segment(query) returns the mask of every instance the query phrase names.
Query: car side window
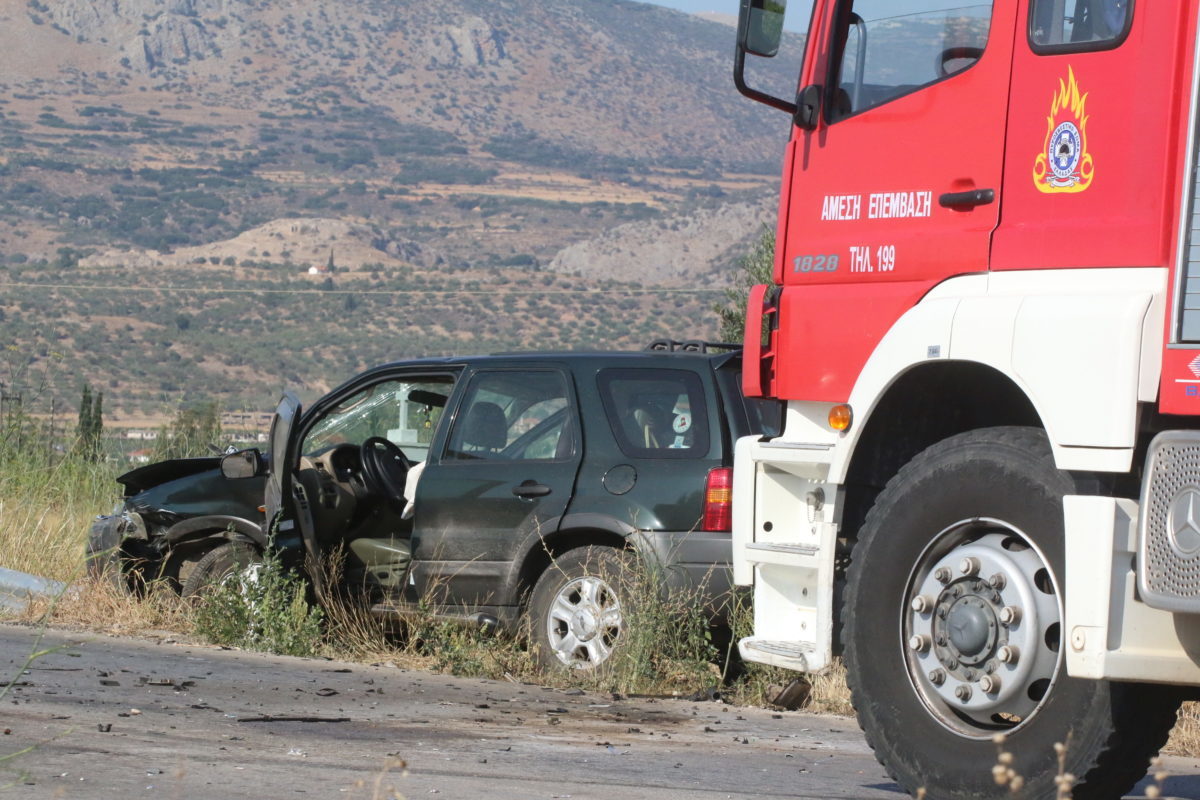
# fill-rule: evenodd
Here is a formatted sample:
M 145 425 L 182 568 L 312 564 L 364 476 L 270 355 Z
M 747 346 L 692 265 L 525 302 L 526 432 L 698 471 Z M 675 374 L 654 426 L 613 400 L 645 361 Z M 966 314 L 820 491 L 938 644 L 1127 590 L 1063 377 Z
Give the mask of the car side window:
M 385 437 L 401 448 L 410 460 L 424 461 L 447 399 L 453 388 L 454 379 L 448 376 L 387 379 L 366 387 L 343 399 L 309 430 L 302 446 L 302 453 L 312 455 L 342 443 L 358 444 L 372 436 Z
M 707 455 L 709 447 L 709 419 L 702 382 L 696 373 L 686 370 L 658 369 L 605 369 L 598 374 L 598 386 L 610 425 L 620 448 L 627 456 L 645 458 L 695 458 Z
M 1116 46 L 1125 38 L 1132 20 L 1133 0 L 1033 0 L 1030 7 L 1029 28 L 1029 41 L 1036 52 L 1049 54 L 1104 49 Z
M 445 461 L 496 460 L 500 461 L 561 460 L 574 454 L 572 418 L 566 383 L 562 374 L 556 371 L 495 370 L 478 373 L 472 377 L 451 428 L 444 456 Z
M 949 77 L 971 66 L 982 57 L 990 29 L 992 2 L 957 0 L 853 0 L 835 28 L 832 91 L 827 93 L 826 119 L 834 122 L 883 104 Z

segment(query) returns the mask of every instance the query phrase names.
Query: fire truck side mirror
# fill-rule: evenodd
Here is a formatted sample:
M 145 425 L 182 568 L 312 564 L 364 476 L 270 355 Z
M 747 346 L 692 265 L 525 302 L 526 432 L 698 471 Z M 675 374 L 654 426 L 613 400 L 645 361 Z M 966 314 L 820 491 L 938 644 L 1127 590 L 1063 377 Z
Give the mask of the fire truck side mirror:
M 745 78 L 745 59 L 747 54 L 768 58 L 773 57 L 778 53 L 782 40 L 784 15 L 786 8 L 786 0 L 741 0 L 739 14 L 734 72 L 734 83 L 739 92 L 753 100 L 792 114 L 796 112 L 795 104 L 749 86 Z
M 743 0 L 740 11 L 739 26 L 739 37 L 741 46 L 750 54 L 763 57 L 774 57 L 778 52 L 781 43 L 783 24 L 786 8 L 786 0 Z

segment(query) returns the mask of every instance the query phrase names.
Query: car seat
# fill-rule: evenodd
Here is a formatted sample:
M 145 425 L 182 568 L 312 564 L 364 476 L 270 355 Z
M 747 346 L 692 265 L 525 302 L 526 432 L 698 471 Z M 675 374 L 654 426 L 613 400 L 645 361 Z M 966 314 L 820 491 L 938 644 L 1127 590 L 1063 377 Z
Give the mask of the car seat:
M 507 442 L 507 426 L 503 410 L 495 403 L 484 401 L 476 403 L 470 408 L 464 423 L 460 450 L 473 456 L 483 458 L 493 456 L 500 452 Z

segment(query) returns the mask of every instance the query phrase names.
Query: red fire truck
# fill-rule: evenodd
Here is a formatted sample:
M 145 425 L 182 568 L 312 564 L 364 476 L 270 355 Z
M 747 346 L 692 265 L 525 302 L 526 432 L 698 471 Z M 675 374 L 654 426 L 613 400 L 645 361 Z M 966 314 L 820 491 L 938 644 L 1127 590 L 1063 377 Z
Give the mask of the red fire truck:
M 1009 797 L 995 737 L 1009 753 L 1025 797 L 1055 797 L 1060 743 L 1077 798 L 1118 797 L 1142 776 L 1176 720 L 1177 706 L 1200 686 L 1200 208 L 1196 206 L 1200 94 L 1197 3 L 1182 0 L 742 0 L 734 78 L 747 96 L 790 114 L 772 284 L 752 290 L 745 341 L 745 391 L 786 403 L 783 435 L 739 441 L 734 472 L 735 581 L 754 586 L 755 632 L 739 644 L 745 659 L 813 673 L 843 654 L 859 720 L 880 760 L 906 791 L 928 790 L 928 798 Z M 793 45 L 803 50 L 796 95 L 781 97 L 762 87 L 766 58 Z

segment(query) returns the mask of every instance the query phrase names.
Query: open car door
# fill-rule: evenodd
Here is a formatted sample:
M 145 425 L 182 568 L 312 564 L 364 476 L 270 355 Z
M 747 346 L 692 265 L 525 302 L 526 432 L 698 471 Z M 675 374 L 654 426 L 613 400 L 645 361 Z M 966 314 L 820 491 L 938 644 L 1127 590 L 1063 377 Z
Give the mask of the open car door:
M 264 502 L 268 536 L 273 539 L 277 533 L 292 534 L 297 526 L 305 547 L 306 565 L 320 564 L 311 510 L 303 486 L 293 478 L 298 455 L 299 442 L 295 434 L 296 423 L 301 416 L 302 408 L 299 398 L 292 391 L 285 391 L 278 404 L 270 431 L 270 470 L 264 493 Z M 324 596 L 320 569 L 307 569 L 319 599 Z

